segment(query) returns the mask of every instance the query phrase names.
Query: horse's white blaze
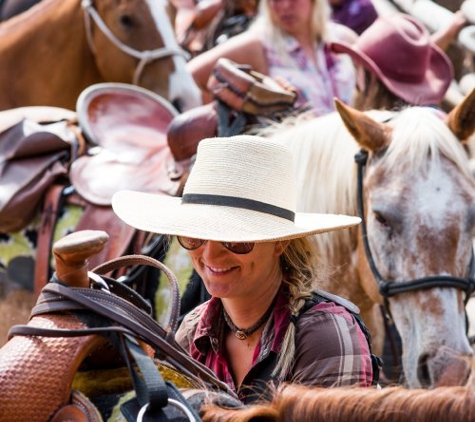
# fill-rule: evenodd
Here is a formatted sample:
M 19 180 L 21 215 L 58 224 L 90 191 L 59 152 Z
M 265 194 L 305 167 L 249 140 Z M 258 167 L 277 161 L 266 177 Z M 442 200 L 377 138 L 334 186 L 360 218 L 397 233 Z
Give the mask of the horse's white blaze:
M 201 105 L 201 94 L 199 89 L 191 75 L 186 68 L 186 62 L 184 57 L 180 55 L 175 55 L 172 57 L 175 67 L 175 71 L 170 75 L 169 86 L 169 101 L 178 103 L 183 111 L 196 107 Z M 174 30 L 168 17 L 166 9 L 167 2 L 164 0 L 146 0 L 157 26 L 157 30 L 161 33 L 165 47 L 176 50 L 180 48 L 177 42 Z
M 455 186 L 453 181 L 448 178 L 446 173 L 439 167 L 432 170 L 426 179 L 416 179 L 414 189 L 414 207 L 417 211 L 417 215 L 413 215 L 413 219 L 420 218 L 420 223 L 428 226 L 436 231 L 443 229 L 446 225 L 446 216 L 447 210 L 451 214 L 456 213 L 460 215 L 467 204 L 461 204 L 454 201 Z

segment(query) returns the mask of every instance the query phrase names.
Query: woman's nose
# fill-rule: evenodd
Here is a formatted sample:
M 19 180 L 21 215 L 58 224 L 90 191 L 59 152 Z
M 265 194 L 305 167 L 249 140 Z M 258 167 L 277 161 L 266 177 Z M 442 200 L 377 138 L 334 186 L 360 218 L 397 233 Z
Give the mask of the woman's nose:
M 223 251 L 227 251 L 227 250 L 221 242 L 207 240 L 207 242 L 206 240 L 202 246 L 203 250 L 202 254 L 203 253 L 209 256 L 214 256 L 219 255 L 223 253 Z

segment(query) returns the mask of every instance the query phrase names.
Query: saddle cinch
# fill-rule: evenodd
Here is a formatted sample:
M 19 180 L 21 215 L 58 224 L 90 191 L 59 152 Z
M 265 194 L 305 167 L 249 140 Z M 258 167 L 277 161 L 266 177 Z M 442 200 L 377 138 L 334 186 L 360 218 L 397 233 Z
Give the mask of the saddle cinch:
M 177 282 L 173 273 L 161 263 L 149 257 L 137 255 L 122 257 L 103 264 L 89 272 L 87 266 L 88 259 L 104 247 L 109 237 L 104 231 L 78 231 L 57 241 L 54 246 L 56 271 L 51 280 L 43 289 L 31 314 L 29 324 L 11 327 L 9 340 L 0 350 L 0 422 L 97 422 L 109 420 L 120 421 L 200 421 L 199 410 L 206 397 L 232 407 L 242 406 L 225 384 L 216 379 L 210 370 L 192 359 L 174 340 L 179 312 L 179 296 Z M 171 315 L 165 329 L 151 317 L 148 303 L 128 287 L 104 275 L 120 266 L 143 265 L 155 266 L 166 273 L 171 285 Z

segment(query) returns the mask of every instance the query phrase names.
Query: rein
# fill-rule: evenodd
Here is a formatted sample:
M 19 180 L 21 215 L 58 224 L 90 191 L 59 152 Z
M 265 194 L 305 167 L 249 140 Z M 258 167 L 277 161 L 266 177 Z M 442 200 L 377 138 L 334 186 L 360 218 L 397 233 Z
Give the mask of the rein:
M 93 5 L 93 0 L 82 0 L 81 3 L 84 13 L 87 40 L 92 53 L 97 55 L 92 36 L 92 20 L 109 40 L 124 53 L 139 60 L 139 62 L 135 70 L 132 83 L 137 86 L 142 73 L 146 65 L 156 60 L 176 55 L 182 56 L 186 59 L 188 58 L 188 54 L 178 46 L 174 47 L 163 47 L 152 50 L 146 50 L 140 51 L 127 46 L 118 39 L 107 26 Z
M 448 275 L 442 275 L 425 277 L 399 282 L 395 282 L 386 280 L 382 277 L 375 264 L 368 240 L 367 230 L 364 211 L 363 194 L 363 167 L 367 164 L 368 154 L 367 150 L 361 150 L 355 156 L 355 161 L 358 166 L 357 178 L 358 214 L 362 221 L 361 226 L 362 236 L 365 253 L 372 273 L 379 287 L 379 293 L 385 298 L 385 306 L 389 310 L 388 298 L 403 293 L 419 290 L 440 287 L 456 288 L 462 290 L 466 293 L 465 306 L 475 288 L 475 281 L 474 277 L 475 271 L 475 265 L 474 252 L 472 247 L 470 261 L 467 277 L 459 277 Z

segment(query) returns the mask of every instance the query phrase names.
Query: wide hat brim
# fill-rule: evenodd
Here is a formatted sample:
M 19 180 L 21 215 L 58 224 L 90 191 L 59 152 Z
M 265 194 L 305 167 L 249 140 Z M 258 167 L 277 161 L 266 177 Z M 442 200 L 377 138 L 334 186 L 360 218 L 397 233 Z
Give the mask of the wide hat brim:
M 114 212 L 126 223 L 139 230 L 161 234 L 184 236 L 216 241 L 235 242 L 261 242 L 292 239 L 322 233 L 354 227 L 362 221 L 359 217 L 343 215 L 306 213 L 296 213 L 294 222 L 279 217 L 256 211 L 231 207 L 196 204 L 182 204 L 181 198 L 134 191 L 120 191 L 113 196 L 112 205 Z
M 437 104 L 442 101 L 449 86 L 453 78 L 453 68 L 449 60 L 437 46 L 433 45 L 430 49 L 429 64 L 422 80 L 415 83 L 411 82 L 400 81 L 386 76 L 375 62 L 356 46 L 351 45 L 343 42 L 332 42 L 331 49 L 337 53 L 345 53 L 351 56 L 356 62 L 361 64 L 371 72 L 376 75 L 391 92 L 408 103 L 414 105 L 426 105 Z

